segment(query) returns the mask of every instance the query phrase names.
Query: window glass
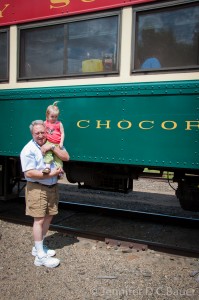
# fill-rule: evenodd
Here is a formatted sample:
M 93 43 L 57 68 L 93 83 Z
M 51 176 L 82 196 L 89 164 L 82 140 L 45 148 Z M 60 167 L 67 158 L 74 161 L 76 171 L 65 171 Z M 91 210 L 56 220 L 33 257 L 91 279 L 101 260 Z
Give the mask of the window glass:
M 62 75 L 63 71 L 64 61 L 63 63 L 64 55 L 64 26 L 62 25 L 53 26 L 23 30 L 21 33 L 20 61 L 20 77 L 30 77 L 51 76 Z
M 80 22 L 72 23 L 68 26 L 68 73 L 95 72 L 99 72 L 103 71 L 108 72 L 115 71 L 116 69 L 117 52 L 118 36 L 118 18 L 119 17 L 115 16 L 110 17 Z
M 3 81 L 8 80 L 8 32 L 6 31 L 0 31 L 0 81 Z
M 152 10 L 145 12 L 137 12 L 136 17 L 135 53 L 134 60 L 134 70 L 156 70 L 173 68 L 178 69 L 195 68 L 199 67 L 199 8 L 198 4 L 191 3 L 193 5 L 175 6 L 168 8 L 163 8 L 156 10 Z
M 20 58 L 19 78 L 31 78 L 79 75 L 94 73 L 108 73 L 117 71 L 118 43 L 118 15 L 86 20 L 78 20 L 75 22 L 70 22 L 57 25 L 52 25 L 33 28 L 25 28 L 20 30 Z

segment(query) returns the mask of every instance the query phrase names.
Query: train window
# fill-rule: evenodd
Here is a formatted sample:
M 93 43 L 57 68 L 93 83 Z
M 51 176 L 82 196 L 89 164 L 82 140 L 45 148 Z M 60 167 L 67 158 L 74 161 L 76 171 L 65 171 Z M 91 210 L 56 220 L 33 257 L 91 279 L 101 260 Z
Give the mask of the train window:
M 4 81 L 8 81 L 8 52 L 9 48 L 8 43 L 8 30 L 1 30 L 0 33 L 0 82 Z
M 147 71 L 147 72 L 164 70 L 193 69 L 199 69 L 199 5 L 194 0 L 192 3 L 185 1 L 180 4 L 182 5 L 177 5 L 177 2 L 169 2 L 172 6 L 150 6 L 143 11 L 139 10 L 135 11 L 135 38 L 133 47 L 134 49 L 134 56 L 132 60 L 133 63 L 132 68 L 132 72 L 140 72 Z
M 91 18 L 86 20 L 84 19 L 69 20 L 58 24 L 53 23 L 46 25 L 29 28 L 24 26 L 19 28 L 20 38 L 19 63 L 19 70 L 18 79 L 29 79 L 42 78 L 85 75 L 94 74 L 114 73 L 118 72 L 118 67 L 119 13 L 112 15 L 100 15 L 100 17 Z

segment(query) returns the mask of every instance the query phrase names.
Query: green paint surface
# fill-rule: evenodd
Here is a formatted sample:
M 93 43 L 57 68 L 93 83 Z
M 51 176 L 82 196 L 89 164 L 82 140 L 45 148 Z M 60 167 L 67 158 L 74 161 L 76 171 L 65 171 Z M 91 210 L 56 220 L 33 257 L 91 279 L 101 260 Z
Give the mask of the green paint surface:
M 22 148 L 31 139 L 29 125 L 33 119 L 45 119 L 45 112 L 48 105 L 59 100 L 60 118 L 65 128 L 65 146 L 69 151 L 71 159 L 77 161 L 116 163 L 144 166 L 174 167 L 194 169 L 199 169 L 199 81 L 187 81 L 179 82 L 163 82 L 153 83 L 105 85 L 27 89 L 7 90 L 0 90 L 0 116 L 3 124 L 1 134 L 0 155 L 13 156 L 18 156 Z

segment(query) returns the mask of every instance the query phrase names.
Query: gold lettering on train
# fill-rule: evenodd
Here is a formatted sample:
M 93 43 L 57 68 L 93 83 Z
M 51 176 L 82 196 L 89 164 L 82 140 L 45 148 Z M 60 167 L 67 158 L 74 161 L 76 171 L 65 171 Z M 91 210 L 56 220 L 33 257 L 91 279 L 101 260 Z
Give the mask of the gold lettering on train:
M 187 124 L 187 126 L 185 130 L 192 130 L 191 126 L 192 127 L 197 127 L 199 130 L 199 121 L 185 121 Z M 197 124 L 192 124 L 192 123 L 196 123 Z
M 162 122 L 161 127 L 166 130 L 173 130 L 177 128 L 177 123 L 175 121 L 171 121 L 170 120 Z M 170 123 L 174 126 L 170 127 L 166 127 L 166 125 L 169 123 Z
M 77 127 L 83 129 L 85 129 L 91 126 L 93 127 L 93 126 L 97 129 L 102 129 L 102 127 L 106 129 L 112 129 L 111 124 L 112 120 L 106 120 L 102 122 L 102 120 L 94 120 L 92 124 L 90 120 L 80 120 L 78 121 L 77 122 Z M 153 129 L 156 125 L 154 120 L 144 120 L 135 125 L 141 129 L 142 130 L 149 130 Z M 165 120 L 167 121 L 162 121 L 162 122 L 159 126 L 164 130 L 175 130 L 178 126 L 177 122 L 172 120 Z M 125 130 L 130 129 L 133 125 L 132 121 L 126 120 L 120 120 L 116 125 L 114 122 L 114 126 L 116 126 L 121 130 Z M 186 126 L 184 130 L 188 130 L 199 129 L 199 120 L 190 120 L 188 121 L 184 121 Z
M 81 0 L 81 2 L 93 2 L 97 0 L 95 0 Z
M 123 130 L 124 130 L 128 129 L 132 127 L 132 123 L 131 122 L 126 120 L 121 120 L 123 121 L 119 121 L 117 125 L 118 127 L 119 128 Z M 125 127 L 122 126 L 123 123 L 126 123 Z
M 0 18 L 3 18 L 3 13 L 10 4 L 5 4 L 4 8 L 0 10 Z
M 89 126 L 90 122 L 89 120 L 79 120 L 77 123 L 77 127 L 82 128 L 88 128 L 90 125 Z
M 149 123 L 154 124 L 154 121 L 144 120 L 146 121 L 141 121 L 139 124 L 139 128 L 146 130 L 152 129 L 154 126 L 153 125 L 145 127 L 142 125 L 145 123 Z
M 95 120 L 97 121 L 97 125 L 96 128 L 101 128 L 101 126 L 105 126 L 107 128 L 105 129 L 110 129 L 110 123 L 111 121 L 110 120 L 106 120 L 106 123 L 101 123 L 101 120 Z
M 54 5 L 50 5 L 50 9 L 55 8 L 62 8 L 68 6 L 70 4 L 70 0 L 50 0 L 51 4 L 56 4 Z M 61 5 L 56 5 L 59 4 Z

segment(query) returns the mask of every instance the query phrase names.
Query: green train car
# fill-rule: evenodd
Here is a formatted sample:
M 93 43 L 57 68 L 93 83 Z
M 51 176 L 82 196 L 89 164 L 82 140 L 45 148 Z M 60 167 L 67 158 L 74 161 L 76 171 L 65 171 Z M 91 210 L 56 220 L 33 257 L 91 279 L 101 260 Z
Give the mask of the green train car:
M 139 0 L 128 2 L 108 0 L 105 7 L 96 1 L 81 1 L 80 12 L 71 1 L 55 1 L 46 0 L 42 2 L 43 10 L 37 10 L 38 0 L 30 4 L 29 10 L 22 12 L 14 6 L 16 19 L 12 21 L 12 10 L 2 2 L 0 10 L 2 16 L 0 22 L 0 116 L 2 123 L 2 135 L 0 145 L 0 199 L 5 200 L 13 197 L 13 190 L 23 177 L 20 166 L 19 155 L 23 147 L 31 138 L 28 125 L 35 119 L 44 119 L 47 106 L 55 101 L 59 101 L 60 117 L 65 129 L 65 146 L 70 154 L 70 162 L 65 163 L 64 167 L 68 181 L 89 188 L 126 192 L 133 189 L 133 179 L 159 172 L 159 177 L 165 172 L 173 173 L 172 180 L 178 183 L 176 194 L 184 210 L 199 211 L 199 46 L 199 29 L 198 25 L 199 9 L 198 1 L 143 1 Z M 70 13 L 56 13 L 61 4 L 70 9 Z M 45 8 L 51 4 L 51 13 Z M 146 167 L 151 173 L 145 172 Z

